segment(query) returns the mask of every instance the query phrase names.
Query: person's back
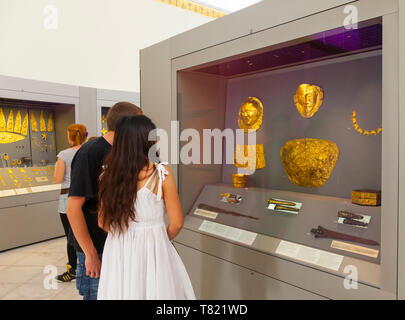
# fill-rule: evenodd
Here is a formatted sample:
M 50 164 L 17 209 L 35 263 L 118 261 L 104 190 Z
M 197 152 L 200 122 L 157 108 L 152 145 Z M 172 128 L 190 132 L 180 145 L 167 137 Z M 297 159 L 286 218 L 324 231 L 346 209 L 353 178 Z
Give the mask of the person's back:
M 76 285 L 80 295 L 82 295 L 84 300 L 96 300 L 98 287 L 99 275 L 101 267 L 101 256 L 103 251 L 106 235 L 104 231 L 98 227 L 97 215 L 98 201 L 97 197 L 99 176 L 102 169 L 103 160 L 110 150 L 113 142 L 116 124 L 121 117 L 125 115 L 141 114 L 141 110 L 136 106 L 128 102 L 117 102 L 109 111 L 107 115 L 107 120 L 108 132 L 102 137 L 97 138 L 84 144 L 76 154 L 72 162 L 71 183 L 68 201 L 67 213 L 73 233 L 78 263 L 76 275 L 77 280 Z
M 61 183 L 61 187 L 58 210 L 60 217 L 67 239 L 67 247 L 68 263 L 66 264 L 67 270 L 56 277 L 57 280 L 63 282 L 68 282 L 74 280 L 76 277 L 77 258 L 75 249 L 69 236 L 71 233 L 71 228 L 66 214 L 67 210 L 68 192 L 70 187 L 71 169 L 71 163 L 76 153 L 84 142 L 85 142 L 87 134 L 87 130 L 85 126 L 81 124 L 70 124 L 67 129 L 67 139 L 70 147 L 59 152 L 57 156 L 57 161 L 55 165 L 54 180 L 57 183 Z
M 140 142 L 133 143 L 143 151 L 137 153 L 138 161 L 144 154 L 145 160 L 138 163 L 128 155 L 121 154 L 124 140 L 131 153 L 131 137 L 125 130 L 125 126 L 141 131 L 146 127 L 140 137 L 147 137 L 152 125 L 149 119 L 143 116 L 138 116 L 138 121 L 125 117 L 122 132 L 119 125 L 113 149 L 105 163 L 105 168 L 100 181 L 100 195 L 101 205 L 99 215 L 99 225 L 109 232 L 105 243 L 98 295 L 98 299 L 196 299 L 186 270 L 176 250 L 170 241 L 177 235 L 181 228 L 183 221 L 181 209 L 173 175 L 166 163 L 152 164 L 147 157 L 147 148 L 143 148 Z M 164 214 L 167 208 L 170 222 L 167 230 L 164 221 Z M 128 169 L 134 161 L 134 170 Z M 122 181 L 124 174 L 129 181 Z M 117 166 L 118 163 L 125 166 Z

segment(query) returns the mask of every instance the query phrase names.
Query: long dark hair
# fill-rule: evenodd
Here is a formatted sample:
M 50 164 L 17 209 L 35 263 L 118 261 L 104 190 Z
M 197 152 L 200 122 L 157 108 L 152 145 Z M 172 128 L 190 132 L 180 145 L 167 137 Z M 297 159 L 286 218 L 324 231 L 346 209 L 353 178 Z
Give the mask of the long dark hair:
M 134 206 L 137 198 L 138 177 L 141 170 L 149 165 L 148 152 L 155 142 L 148 139 L 149 133 L 156 128 L 153 122 L 147 117 L 143 115 L 138 115 L 134 116 L 124 116 L 118 121 L 114 136 L 114 140 L 111 152 L 107 156 L 104 161 L 104 170 L 100 177 L 98 192 L 99 206 L 99 212 L 103 222 L 103 226 L 111 226 L 120 233 L 127 229 L 129 220 L 135 220 L 135 210 Z

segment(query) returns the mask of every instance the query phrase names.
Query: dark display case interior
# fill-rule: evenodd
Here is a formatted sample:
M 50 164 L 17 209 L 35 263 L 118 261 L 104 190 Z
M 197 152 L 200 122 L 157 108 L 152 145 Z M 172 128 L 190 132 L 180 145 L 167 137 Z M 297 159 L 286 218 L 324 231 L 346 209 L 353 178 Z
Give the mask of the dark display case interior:
M 184 211 L 196 217 L 244 230 L 375 263 L 380 263 L 381 168 L 382 148 L 382 19 L 373 19 L 359 24 L 358 29 L 337 28 L 303 38 L 182 70 L 177 73 L 178 104 L 177 109 L 181 132 L 188 128 L 195 128 L 201 136 L 200 162 L 179 165 L 179 189 Z M 203 129 L 240 129 L 244 124 L 255 129 L 256 135 L 256 171 L 249 172 L 222 157 L 223 164 L 203 164 Z M 244 119 L 249 109 L 254 109 L 256 127 Z M 237 143 L 223 139 L 223 155 L 230 142 L 238 153 Z M 236 173 L 245 174 L 244 181 L 237 181 Z M 181 149 L 189 140 L 180 142 Z M 241 183 L 242 188 L 235 188 L 237 182 Z M 248 146 L 247 134 L 243 145 Z

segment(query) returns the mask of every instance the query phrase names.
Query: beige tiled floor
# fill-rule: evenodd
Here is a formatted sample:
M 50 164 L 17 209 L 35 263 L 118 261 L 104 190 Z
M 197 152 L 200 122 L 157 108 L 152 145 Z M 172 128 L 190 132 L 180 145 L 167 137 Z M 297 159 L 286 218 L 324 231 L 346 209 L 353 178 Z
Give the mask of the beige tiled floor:
M 51 286 L 52 282 L 48 280 L 54 276 L 44 268 L 56 266 L 58 275 L 66 270 L 66 238 L 60 238 L 0 253 L 0 300 L 80 300 L 83 298 L 78 295 L 75 285 L 75 281 L 68 283 L 64 283 L 56 282 L 57 288 Z

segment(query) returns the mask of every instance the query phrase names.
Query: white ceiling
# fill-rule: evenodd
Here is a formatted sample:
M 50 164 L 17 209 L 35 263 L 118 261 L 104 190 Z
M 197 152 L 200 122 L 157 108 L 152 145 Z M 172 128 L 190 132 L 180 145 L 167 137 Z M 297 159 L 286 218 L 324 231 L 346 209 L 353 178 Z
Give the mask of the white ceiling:
M 208 7 L 217 9 L 227 13 L 229 13 L 237 11 L 254 4 L 259 2 L 263 0 L 192 0 L 192 2 L 198 3 Z

